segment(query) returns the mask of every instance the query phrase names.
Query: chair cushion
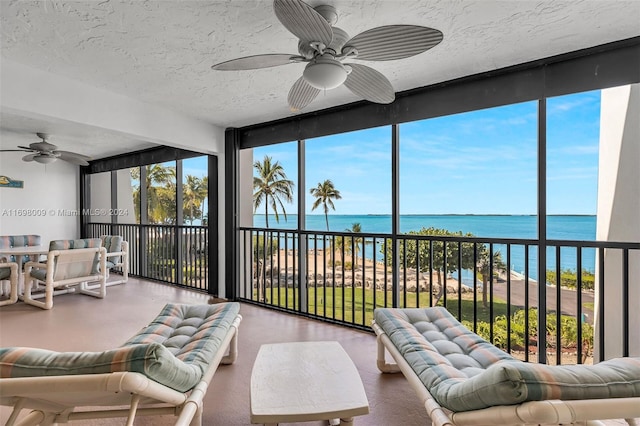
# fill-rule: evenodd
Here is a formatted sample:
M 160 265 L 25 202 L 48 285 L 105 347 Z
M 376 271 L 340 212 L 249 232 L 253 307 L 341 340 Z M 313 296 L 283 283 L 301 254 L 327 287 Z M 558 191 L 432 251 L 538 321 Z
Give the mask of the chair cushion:
M 157 318 L 149 325 L 119 348 L 102 352 L 56 352 L 40 349 L 17 347 L 0 349 L 0 377 L 25 377 L 107 373 L 123 371 L 138 372 L 159 383 L 181 392 L 188 391 L 198 383 L 222 343 L 239 311 L 239 303 L 233 302 L 214 305 L 191 305 L 167 304 Z
M 99 238 L 86 238 L 88 239 L 65 240 L 52 240 L 49 244 L 49 251 L 58 250 L 83 249 L 86 248 L 96 248 L 102 246 L 102 240 Z M 95 275 L 99 273 L 99 253 L 95 253 L 91 274 Z M 40 280 L 45 281 L 45 274 L 40 271 L 42 270 L 34 270 L 31 275 Z M 56 268 L 57 266 L 57 258 L 56 260 Z
M 422 382 L 439 404 L 453 411 L 469 411 L 500 405 L 511 405 L 533 400 L 558 399 L 580 399 L 640 396 L 640 358 L 621 358 L 603 362 L 594 366 L 577 365 L 571 366 L 552 366 L 522 362 L 503 352 L 463 326 L 443 307 L 421 309 L 376 309 L 374 315 L 376 323 L 382 328 Z
M 17 235 L 15 236 L 11 236 L 11 247 L 37 246 L 41 244 L 41 235 Z
M 178 359 L 199 365 L 203 373 L 208 365 L 210 359 L 214 356 L 232 323 L 239 312 L 239 304 L 234 302 L 208 305 L 167 304 L 159 315 L 146 327 L 126 342 L 123 346 L 151 343 L 160 343 L 169 349 Z
M 119 236 L 104 235 L 99 238 L 102 240 L 102 245 L 106 248 L 107 252 L 117 252 L 122 251 L 122 247 L 123 237 Z
M 90 248 L 101 247 L 102 241 L 98 238 L 87 238 L 89 239 L 65 240 L 54 240 L 50 242 L 49 247 L 49 251 L 56 250 L 81 249 L 84 248 Z
M 13 236 L 0 236 L 0 248 L 20 247 L 33 246 L 37 246 L 41 245 L 41 235 L 15 235 Z M 15 256 L 10 256 L 6 257 L 2 257 L 5 261 L 14 262 L 16 261 Z M 30 260 L 30 258 L 28 255 L 24 255 L 21 260 L 23 264 Z
M 43 282 L 47 281 L 46 280 L 46 269 L 39 269 L 33 268 L 29 274 L 31 277 Z
M 104 235 L 99 238 L 102 240 L 102 246 L 106 248 L 107 253 L 121 252 L 122 250 L 123 236 L 118 236 Z M 121 262 L 121 256 L 114 256 L 107 259 L 107 268 L 111 269 L 117 264 Z
M 0 280 L 4 280 L 9 279 L 10 275 L 11 275 L 11 271 L 9 267 L 4 267 L 2 266 L 7 264 L 0 263 Z

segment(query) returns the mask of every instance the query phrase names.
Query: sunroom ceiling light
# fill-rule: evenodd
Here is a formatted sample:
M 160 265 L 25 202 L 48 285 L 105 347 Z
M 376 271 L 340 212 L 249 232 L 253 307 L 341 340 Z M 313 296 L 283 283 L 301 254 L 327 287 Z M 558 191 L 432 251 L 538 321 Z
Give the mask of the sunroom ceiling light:
M 45 155 L 37 155 L 32 159 L 35 161 L 42 164 L 48 164 L 53 162 L 57 159 L 56 158 L 55 156 Z
M 332 58 L 323 55 L 317 57 L 314 61 L 310 62 L 305 68 L 303 75 L 306 81 L 312 86 L 321 90 L 327 90 L 336 88 L 345 82 L 348 74 L 342 63 Z

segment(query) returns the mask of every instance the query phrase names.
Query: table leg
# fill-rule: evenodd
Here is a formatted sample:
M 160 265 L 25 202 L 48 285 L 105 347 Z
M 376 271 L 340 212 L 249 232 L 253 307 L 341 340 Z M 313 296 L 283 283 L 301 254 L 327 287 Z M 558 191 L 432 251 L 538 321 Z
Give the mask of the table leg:
M 353 417 L 349 418 L 341 418 L 340 421 L 340 426 L 353 426 Z

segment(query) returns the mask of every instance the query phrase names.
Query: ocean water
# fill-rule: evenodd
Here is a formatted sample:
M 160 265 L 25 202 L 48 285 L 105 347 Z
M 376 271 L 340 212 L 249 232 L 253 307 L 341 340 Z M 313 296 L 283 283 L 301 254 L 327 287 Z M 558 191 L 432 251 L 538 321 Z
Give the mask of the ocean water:
M 470 233 L 479 237 L 535 239 L 537 235 L 537 217 L 529 215 L 402 215 L 400 219 L 400 232 L 404 233 L 430 227 L 445 229 L 454 232 Z M 547 217 L 547 239 L 593 241 L 596 235 L 596 216 L 559 215 Z M 329 230 L 338 232 L 349 230 L 355 222 L 360 224 L 362 233 L 387 234 L 391 232 L 391 215 L 329 215 Z M 512 246 L 510 264 L 510 269 L 520 273 L 525 272 L 525 259 L 524 246 Z M 277 229 L 297 229 L 298 215 L 287 215 L 287 221 L 281 214 L 279 224 L 273 215 L 269 215 L 269 227 Z M 577 270 L 576 249 L 561 248 L 561 268 Z M 305 230 L 326 231 L 326 224 L 324 215 L 307 215 Z M 593 272 L 595 268 L 595 249 L 582 249 L 582 264 L 580 268 Z M 537 248 L 532 246 L 529 250 L 529 273 L 531 278 L 537 279 Z M 254 227 L 265 227 L 265 215 L 255 214 L 254 219 Z M 555 253 L 553 248 L 549 248 L 547 254 L 548 269 L 555 261 Z M 502 252 L 502 257 L 506 262 L 506 246 L 495 245 L 493 250 Z M 374 247 L 365 246 L 365 256 L 372 259 Z

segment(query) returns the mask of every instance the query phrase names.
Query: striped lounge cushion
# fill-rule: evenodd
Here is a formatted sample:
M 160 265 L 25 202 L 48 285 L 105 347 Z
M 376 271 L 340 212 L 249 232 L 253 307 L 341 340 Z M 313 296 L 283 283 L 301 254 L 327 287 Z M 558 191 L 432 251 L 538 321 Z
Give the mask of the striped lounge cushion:
M 220 346 L 239 310 L 238 302 L 212 305 L 191 305 L 167 304 L 157 318 L 139 333 L 119 348 L 102 352 L 57 352 L 41 349 L 18 347 L 0 348 L 0 378 L 109 373 L 124 371 L 139 372 L 157 382 L 181 392 L 188 391 L 198 383 Z
M 593 366 L 579 365 L 553 366 L 521 362 L 500 350 L 464 327 L 445 308 L 435 307 L 423 309 L 376 309 L 374 315 L 376 323 L 383 329 L 428 390 L 440 405 L 455 412 L 474 410 L 500 405 L 511 405 L 534 400 L 559 399 L 566 400 L 640 396 L 640 358 L 620 358 L 603 362 Z

